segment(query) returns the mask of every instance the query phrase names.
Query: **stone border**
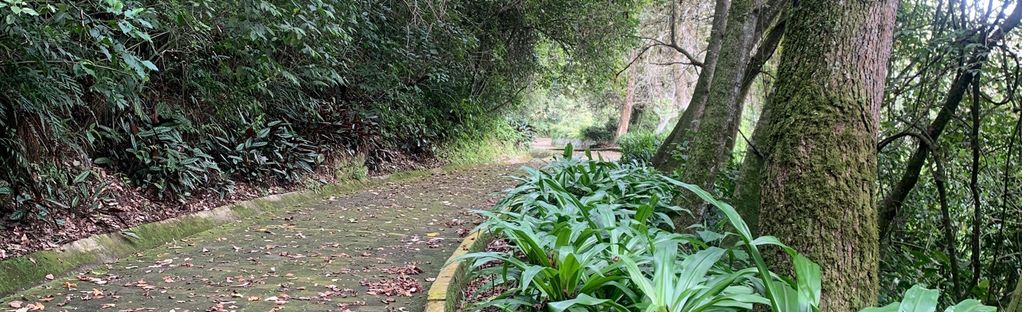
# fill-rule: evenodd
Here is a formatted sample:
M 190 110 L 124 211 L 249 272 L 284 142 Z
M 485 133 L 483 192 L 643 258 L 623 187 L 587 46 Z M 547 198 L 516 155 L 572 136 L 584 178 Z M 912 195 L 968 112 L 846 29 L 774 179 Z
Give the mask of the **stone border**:
M 66 244 L 54 249 L 37 251 L 26 255 L 0 260 L 0 293 L 0 299 L 22 290 L 36 286 L 46 281 L 47 277 L 60 278 L 78 270 L 97 266 L 203 232 L 224 224 L 272 211 L 301 204 L 330 195 L 346 194 L 391 182 L 395 182 L 415 179 L 438 171 L 443 172 L 457 169 L 450 166 L 437 168 L 402 172 L 361 180 L 351 180 L 310 189 L 266 196 L 225 205 L 211 210 L 197 212 L 151 223 L 140 224 L 117 232 L 97 234 Z
M 461 291 L 467 285 L 466 272 L 467 263 L 463 261 L 458 261 L 457 258 L 471 252 L 478 252 L 485 248 L 492 237 L 491 233 L 485 230 L 477 230 L 466 237 L 449 258 L 428 291 L 427 300 L 426 312 L 453 312 L 458 309 L 461 298 Z

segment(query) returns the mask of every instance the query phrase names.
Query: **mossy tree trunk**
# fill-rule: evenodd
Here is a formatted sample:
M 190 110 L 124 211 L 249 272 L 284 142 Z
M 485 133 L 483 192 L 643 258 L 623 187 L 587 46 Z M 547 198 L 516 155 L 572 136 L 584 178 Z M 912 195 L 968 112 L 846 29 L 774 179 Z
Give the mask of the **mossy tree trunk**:
M 744 220 L 748 223 L 750 230 L 753 234 L 758 234 L 761 184 L 763 180 L 763 171 L 765 163 L 765 158 L 768 153 L 765 149 L 770 146 L 765 134 L 767 127 L 772 124 L 771 103 L 767 102 L 764 106 L 754 131 L 738 174 L 738 179 L 735 184 L 735 189 L 732 199 L 733 205 Z
M 664 172 L 670 173 L 680 168 L 682 161 L 674 157 L 676 152 L 688 142 L 688 132 L 698 128 L 709 92 L 709 86 L 714 75 L 728 17 L 728 11 L 731 4 L 731 0 L 717 0 L 715 6 L 710 37 L 700 72 L 693 90 L 693 94 L 687 107 L 668 136 L 658 149 L 652 160 L 654 167 Z
M 776 88 L 769 98 L 773 122 L 765 129 L 771 152 L 766 158 L 761 195 L 760 229 L 763 234 L 773 235 L 821 265 L 823 272 L 822 311 L 854 311 L 875 304 L 877 299 L 879 251 L 876 208 L 873 203 L 879 111 L 891 48 L 897 0 L 832 1 L 828 0 L 800 0 L 792 4 L 790 17 L 785 24 L 786 30 Z M 781 270 L 790 270 L 790 261 L 781 251 L 767 252 L 768 261 Z
M 757 40 L 756 36 L 759 8 L 763 6 L 763 0 L 736 0 L 731 3 L 715 72 L 710 84 L 709 95 L 705 101 L 705 108 L 698 127 L 686 130 L 694 135 L 690 141 L 687 164 L 683 170 L 682 180 L 699 186 L 707 190 L 713 190 L 718 175 L 729 162 L 743 111 L 742 85 L 751 56 L 750 52 Z M 681 192 L 677 201 L 682 207 L 691 210 L 691 215 L 679 214 L 675 219 L 676 228 L 681 229 L 701 221 L 705 208 L 701 201 L 690 192 Z
M 763 107 L 746 151 L 742 164 L 739 169 L 739 173 L 732 198 L 733 205 L 747 223 L 753 234 L 758 233 L 758 227 L 760 192 L 765 157 L 770 152 L 765 149 L 770 146 L 765 135 L 766 129 L 772 122 L 771 105 L 768 101 Z M 783 36 L 784 28 L 784 23 L 783 19 L 772 26 L 750 62 L 748 72 L 758 72 L 773 55 Z M 743 84 L 743 97 L 747 96 L 755 76 L 747 75 Z

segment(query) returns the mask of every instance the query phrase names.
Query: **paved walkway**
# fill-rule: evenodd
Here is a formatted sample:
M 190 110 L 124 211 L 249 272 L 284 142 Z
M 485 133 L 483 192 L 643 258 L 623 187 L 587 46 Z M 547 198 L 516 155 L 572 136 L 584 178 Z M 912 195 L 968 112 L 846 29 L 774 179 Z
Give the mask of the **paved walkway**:
M 48 283 L 8 297 L 0 306 L 2 310 L 39 303 L 49 311 L 346 311 L 423 311 L 426 299 L 425 292 L 448 256 L 460 242 L 460 236 L 472 229 L 479 220 L 467 210 L 487 207 L 496 201 L 499 191 L 514 185 L 508 177 L 521 165 L 495 165 L 434 174 L 411 181 L 387 184 L 355 193 L 329 198 L 234 223 L 67 278 L 59 277 Z

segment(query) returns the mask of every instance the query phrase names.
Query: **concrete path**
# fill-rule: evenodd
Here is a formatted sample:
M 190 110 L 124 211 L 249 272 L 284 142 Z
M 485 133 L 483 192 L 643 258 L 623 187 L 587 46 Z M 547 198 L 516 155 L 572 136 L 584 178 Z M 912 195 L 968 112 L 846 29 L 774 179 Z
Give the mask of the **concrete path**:
M 0 310 L 30 310 L 41 305 L 50 311 L 423 311 L 426 300 L 425 292 L 448 256 L 460 242 L 460 238 L 481 220 L 467 210 L 488 207 L 496 201 L 500 191 L 515 184 L 509 177 L 522 165 L 492 165 L 448 172 L 436 171 L 430 175 L 407 182 L 391 183 L 347 195 L 333 197 L 240 221 L 112 263 L 67 277 L 57 277 L 45 284 L 19 293 L 2 300 Z

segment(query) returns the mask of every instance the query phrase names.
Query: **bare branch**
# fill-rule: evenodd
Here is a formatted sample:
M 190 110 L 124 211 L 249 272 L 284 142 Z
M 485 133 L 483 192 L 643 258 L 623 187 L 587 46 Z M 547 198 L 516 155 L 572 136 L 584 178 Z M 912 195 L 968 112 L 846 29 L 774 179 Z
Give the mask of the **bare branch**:
M 652 46 L 661 46 L 670 48 L 680 53 L 684 56 L 689 59 L 692 64 L 698 66 L 702 66 L 703 62 L 699 60 L 690 52 L 674 43 L 665 42 L 656 38 L 640 36 L 638 38 L 651 41 L 653 42 Z

